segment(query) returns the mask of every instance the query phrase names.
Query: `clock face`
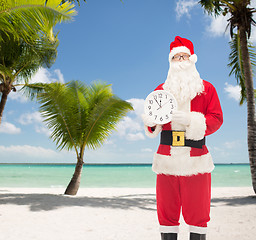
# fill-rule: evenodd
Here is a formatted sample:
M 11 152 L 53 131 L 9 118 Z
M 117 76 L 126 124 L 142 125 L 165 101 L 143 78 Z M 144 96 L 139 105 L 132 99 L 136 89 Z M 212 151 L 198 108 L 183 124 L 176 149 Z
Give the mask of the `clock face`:
M 177 104 L 176 100 L 172 94 L 164 90 L 156 90 L 148 95 L 145 101 L 144 110 L 145 114 L 149 117 L 152 122 L 158 124 L 163 124 L 167 123 L 171 121 L 172 117 L 173 110 L 177 110 Z

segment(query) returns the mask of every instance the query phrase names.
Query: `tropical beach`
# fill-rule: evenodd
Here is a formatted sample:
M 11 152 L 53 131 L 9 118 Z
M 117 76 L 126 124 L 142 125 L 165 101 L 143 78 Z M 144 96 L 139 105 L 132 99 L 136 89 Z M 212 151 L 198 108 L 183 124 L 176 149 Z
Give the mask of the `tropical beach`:
M 122 239 L 123 240 L 137 240 L 146 239 L 151 240 L 160 239 L 158 227 L 156 208 L 155 192 L 155 188 L 81 188 L 76 196 L 71 196 L 63 195 L 64 188 L 1 188 L 0 193 L 0 206 L 1 232 L 0 239 L 19 240 L 71 239 L 76 240 L 80 239 L 93 240 L 97 239 L 108 240 Z M 256 232 L 255 220 L 256 214 L 256 198 L 251 187 L 223 187 L 223 188 L 212 188 L 211 219 L 208 230 L 208 240 L 231 240 L 236 239 L 249 240 L 254 239 Z M 188 239 L 188 228 L 182 219 L 181 221 L 180 233 L 178 239 Z
M 17 1 L 7 0 L 1 3 L 0 22 L 0 240 L 171 240 L 253 240 L 256 235 L 256 188 L 255 93 L 253 73 L 256 65 L 256 54 L 253 46 L 256 42 L 256 1 L 210 1 L 206 0 L 122 1 L 48 0 L 44 1 L 35 0 Z M 181 215 L 178 239 L 176 229 L 180 206 L 184 209 L 186 219 L 194 229 L 190 229 Z M 205 227 L 210 213 L 211 218 L 206 234 Z
M 143 166 L 124 165 L 118 166 L 85 166 L 79 191 L 76 196 L 64 195 L 65 183 L 69 180 L 74 166 L 64 165 L 17 165 L 0 165 L 1 178 L 0 199 L 1 239 L 19 240 L 36 239 L 40 240 L 49 239 L 84 239 L 91 240 L 98 239 L 111 240 L 120 239 L 124 240 L 133 239 L 147 239 L 151 240 L 160 239 L 159 227 L 157 217 L 155 191 L 155 175 L 149 165 Z M 253 239 L 256 233 L 255 221 L 256 213 L 256 198 L 251 186 L 248 165 L 216 165 L 212 175 L 213 181 L 211 209 L 211 219 L 208 230 L 208 239 L 229 240 L 238 239 L 249 240 Z M 188 239 L 188 227 L 181 218 L 181 223 L 179 239 Z M 224 176 L 230 177 L 230 183 Z M 242 183 L 240 187 L 236 186 L 238 182 Z M 244 178 L 248 180 L 243 182 Z

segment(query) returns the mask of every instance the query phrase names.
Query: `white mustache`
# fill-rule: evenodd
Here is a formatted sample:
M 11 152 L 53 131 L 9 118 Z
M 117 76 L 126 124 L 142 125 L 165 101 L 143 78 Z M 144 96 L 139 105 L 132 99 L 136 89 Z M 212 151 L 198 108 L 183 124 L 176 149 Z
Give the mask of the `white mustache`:
M 194 63 L 193 63 L 188 60 L 187 61 L 177 62 L 172 62 L 171 64 L 173 69 L 179 71 L 188 69 L 193 66 Z

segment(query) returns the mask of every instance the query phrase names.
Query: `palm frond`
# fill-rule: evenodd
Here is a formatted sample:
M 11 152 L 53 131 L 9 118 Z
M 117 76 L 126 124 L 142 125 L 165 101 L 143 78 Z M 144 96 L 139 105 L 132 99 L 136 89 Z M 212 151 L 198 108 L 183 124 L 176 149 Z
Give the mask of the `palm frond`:
M 84 137 L 84 143 L 88 148 L 95 149 L 102 145 L 105 140 L 109 137 L 113 130 L 115 130 L 118 122 L 126 115 L 128 111 L 133 110 L 131 104 L 127 102 L 122 100 L 115 96 L 104 99 L 103 101 L 98 103 L 96 107 L 90 113 Z
M 232 69 L 231 70 L 229 74 L 230 77 L 233 73 L 234 74 L 237 81 L 237 83 L 241 88 L 241 92 L 240 105 L 243 103 L 246 98 L 245 78 L 244 77 L 243 65 L 241 53 L 240 39 L 238 34 L 234 34 L 232 40 L 228 43 L 230 44 L 231 52 L 229 55 L 229 62 L 228 66 Z
M 72 132 L 72 136 L 74 137 L 76 145 L 81 147 L 82 143 L 83 133 L 83 131 L 86 127 L 86 120 L 88 117 L 88 110 L 90 107 L 88 102 L 87 99 L 89 92 L 89 87 L 85 84 L 81 82 L 77 81 L 72 81 L 67 84 L 67 93 L 71 96 L 72 100 L 70 104 L 72 115 L 68 113 L 67 114 L 68 122 L 72 122 L 72 127 L 70 131 Z
M 49 67 L 56 61 L 58 41 L 53 42 L 46 38 L 41 38 L 33 45 L 28 44 L 22 39 L 17 39 L 11 34 L 7 35 L 2 31 L 0 31 L 0 36 L 5 40 L 1 42 L 0 53 L 0 71 L 7 76 L 17 83 L 22 82 L 28 83 L 32 75 L 41 67 Z
M 67 2 L 77 2 L 79 7 L 80 5 L 80 0 L 63 0 L 61 1 L 62 3 Z M 83 1 L 86 2 L 86 0 Z
M 78 157 L 78 151 L 75 144 L 74 140 L 74 136 L 72 136 L 72 130 L 73 124 L 68 120 L 69 116 L 74 114 L 72 111 L 72 97 L 67 90 L 66 85 L 59 83 L 51 83 L 44 88 L 44 92 L 38 95 L 38 100 L 41 105 L 40 110 L 48 128 L 52 130 L 51 137 L 56 144 L 59 149 L 67 148 L 68 150 L 74 148 Z
M 42 93 L 37 96 L 40 104 L 40 111 L 47 125 L 52 131 L 51 137 L 59 149 L 70 149 L 75 148 L 78 157 L 78 150 L 83 151 L 86 146 L 93 149 L 99 147 L 115 128 L 117 123 L 128 111 L 133 109 L 130 103 L 127 102 L 120 99 L 113 94 L 110 86 L 102 83 L 93 83 L 90 87 L 78 81 L 71 81 L 65 85 L 58 83 L 52 83 L 47 86 Z
M 223 7 L 223 3 L 222 5 L 221 1 L 215 0 L 202 0 L 200 1 L 199 2 L 199 3 L 205 10 L 209 15 L 213 15 L 217 16 L 222 14 L 225 10 L 226 11 Z
M 46 4 L 44 0 L 26 0 L 25 2 L 22 0 L 7 0 L 5 4 L 1 6 L 0 13 L 0 29 L 7 33 L 11 33 L 17 37 L 22 37 L 25 41 L 29 42 L 33 42 L 34 40 L 44 36 L 48 37 L 49 39 L 53 39 L 52 30 L 53 26 L 60 22 L 65 21 L 71 20 L 76 13 L 74 9 L 74 4 L 67 2 L 60 4 L 60 0 L 48 0 Z
M 237 84 L 239 84 L 241 88 L 241 97 L 240 104 L 241 106 L 246 99 L 246 90 L 244 73 L 242 56 L 241 53 L 240 39 L 238 34 L 234 34 L 232 40 L 228 43 L 230 44 L 231 52 L 229 56 L 229 63 L 228 65 L 231 69 L 229 76 L 233 75 L 234 74 L 237 81 Z M 255 47 L 253 47 L 251 43 L 248 43 L 249 55 L 252 66 L 256 67 L 256 60 Z
M 234 1 L 222 0 L 203 0 L 199 1 L 199 3 L 205 10 L 209 15 L 214 15 L 215 17 L 221 15 L 225 16 L 229 12 L 231 16 L 228 20 L 228 24 L 227 28 L 229 27 L 231 39 L 233 36 L 234 30 L 242 26 L 244 27 L 246 32 L 247 32 L 248 39 L 250 38 L 251 34 L 251 27 L 256 25 L 256 21 L 253 18 L 253 14 L 255 13 L 256 9 L 254 8 L 250 8 L 250 1 L 238 0 Z
M 17 84 L 14 86 L 21 86 L 21 89 L 18 91 L 22 92 L 22 94 L 31 100 L 33 100 L 37 98 L 40 93 L 43 93 L 45 88 L 48 84 L 44 83 L 34 83 L 28 84 L 30 83 L 26 83 L 24 84 Z

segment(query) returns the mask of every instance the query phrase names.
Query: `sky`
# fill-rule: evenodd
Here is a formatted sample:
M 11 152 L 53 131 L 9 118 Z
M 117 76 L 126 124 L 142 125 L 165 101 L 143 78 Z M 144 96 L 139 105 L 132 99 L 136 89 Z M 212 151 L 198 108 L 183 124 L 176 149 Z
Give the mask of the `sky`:
M 219 96 L 224 116 L 224 124 L 217 132 L 207 137 L 206 143 L 213 158 L 214 163 L 248 163 L 247 136 L 247 117 L 246 104 L 239 106 L 240 93 L 234 76 L 229 76 L 230 68 L 227 67 L 230 50 L 229 43 L 229 31 L 225 32 L 228 16 L 215 18 L 207 15 L 195 0 L 180 0 L 176 1 L 168 0 L 108 0 L 87 0 L 86 3 L 82 2 L 80 7 L 75 7 L 78 13 L 71 22 L 58 24 L 55 28 L 55 32 L 59 32 L 58 37 L 60 41 L 57 60 L 50 69 L 42 68 L 32 77 L 31 82 L 48 82 L 59 81 L 65 83 L 71 80 L 79 80 L 89 84 L 94 81 L 102 81 L 112 85 L 113 92 L 119 97 L 132 103 L 134 108 L 118 125 L 116 130 L 98 150 L 85 150 L 84 163 L 152 163 L 153 155 L 159 144 L 159 137 L 153 139 L 146 137 L 141 116 L 144 106 L 144 100 L 150 92 L 165 81 L 169 66 L 168 59 L 170 43 L 178 36 L 190 39 L 193 43 L 198 60 L 196 66 L 202 79 L 209 81 L 215 86 Z M 76 163 L 76 156 L 74 151 L 58 150 L 55 144 L 50 138 L 50 132 L 43 123 L 38 104 L 30 101 L 17 92 L 10 94 L 4 112 L 3 120 L 0 129 L 0 163 Z M 250 41 L 256 45 L 256 29 L 253 27 Z

